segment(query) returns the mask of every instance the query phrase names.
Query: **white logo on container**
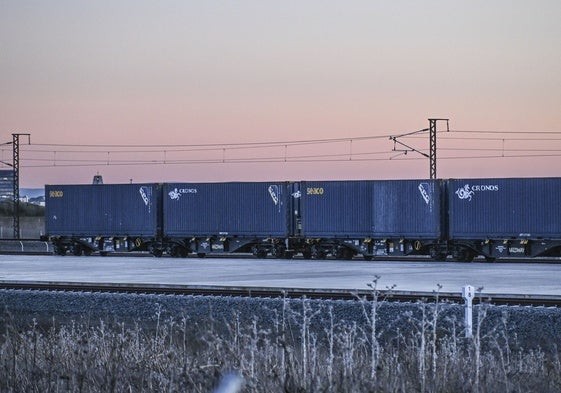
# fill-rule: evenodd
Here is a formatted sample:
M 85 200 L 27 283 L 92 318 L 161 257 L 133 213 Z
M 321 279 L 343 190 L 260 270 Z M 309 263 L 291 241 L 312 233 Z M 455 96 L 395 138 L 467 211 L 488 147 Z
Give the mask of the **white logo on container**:
M 418 187 L 422 197 L 428 206 L 430 203 L 431 198 L 430 196 L 426 189 L 427 187 L 428 189 L 428 184 L 426 183 L 420 183 Z
M 171 200 L 179 200 L 182 194 L 195 194 L 197 193 L 197 189 L 193 188 L 185 188 L 181 189 L 175 188 L 176 189 L 170 191 L 168 194 Z
M 149 199 L 147 193 L 146 195 L 145 187 L 140 187 L 139 191 L 145 205 L 148 206 L 149 204 Z
M 268 187 L 268 191 L 275 205 L 278 205 L 279 201 L 278 194 L 278 186 L 276 185 L 272 185 Z
M 176 187 L 175 189 L 169 192 L 168 194 L 172 200 L 178 200 L 180 198 L 180 194 L 177 189 Z
M 464 187 L 460 187 L 455 193 L 458 195 L 459 199 L 468 199 L 470 202 L 472 199 L 472 197 L 474 193 L 475 192 L 471 190 L 469 185 L 467 183 Z
M 466 184 L 465 186 L 461 187 L 455 192 L 458 196 L 462 200 L 466 199 L 471 201 L 476 192 L 494 192 L 499 191 L 499 185 L 472 185 Z

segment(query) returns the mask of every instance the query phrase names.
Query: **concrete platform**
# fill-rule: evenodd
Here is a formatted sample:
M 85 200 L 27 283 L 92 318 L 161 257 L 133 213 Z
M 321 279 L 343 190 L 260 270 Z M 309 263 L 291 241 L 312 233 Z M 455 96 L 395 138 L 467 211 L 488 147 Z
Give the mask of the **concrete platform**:
M 132 283 L 247 287 L 343 289 L 366 289 L 375 277 L 379 276 L 378 289 L 393 287 L 397 291 L 410 291 L 431 292 L 437 289 L 438 284 L 442 285 L 442 292 L 460 292 L 462 287 L 467 284 L 482 288 L 482 292 L 488 294 L 561 295 L 561 264 L 481 263 L 419 262 L 390 262 L 293 260 L 224 258 L 186 259 L 139 257 L 97 257 L 0 255 L 0 281 L 86 282 L 93 283 Z

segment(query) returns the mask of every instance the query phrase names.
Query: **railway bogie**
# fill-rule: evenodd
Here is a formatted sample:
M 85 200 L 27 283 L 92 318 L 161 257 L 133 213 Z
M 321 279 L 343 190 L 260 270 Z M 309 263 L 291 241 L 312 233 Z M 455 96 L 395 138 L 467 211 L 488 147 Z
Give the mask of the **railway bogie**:
M 89 256 L 95 253 L 106 255 L 110 253 L 126 253 L 136 251 L 151 251 L 156 239 L 148 238 L 142 238 L 98 237 L 84 237 L 62 236 L 51 236 L 50 240 L 54 246 L 54 250 L 55 254 L 60 255 L 70 254 L 76 256 L 84 255 Z

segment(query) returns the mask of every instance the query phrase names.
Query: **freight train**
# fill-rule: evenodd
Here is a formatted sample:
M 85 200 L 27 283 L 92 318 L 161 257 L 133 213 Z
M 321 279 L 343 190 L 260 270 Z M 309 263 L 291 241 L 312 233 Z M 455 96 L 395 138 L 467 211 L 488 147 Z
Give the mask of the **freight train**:
M 493 260 L 499 258 L 561 257 L 561 178 L 488 178 L 482 179 L 267 182 L 46 185 L 46 237 L 53 243 L 56 254 L 88 255 L 98 253 L 145 251 L 157 256 L 168 255 L 179 257 L 220 254 L 251 253 L 257 257 L 291 258 L 296 255 L 314 259 L 334 258 L 347 260 L 360 255 L 367 260 L 378 257 L 420 255 L 439 260 L 450 258 L 460 261 L 470 261 L 477 257 Z

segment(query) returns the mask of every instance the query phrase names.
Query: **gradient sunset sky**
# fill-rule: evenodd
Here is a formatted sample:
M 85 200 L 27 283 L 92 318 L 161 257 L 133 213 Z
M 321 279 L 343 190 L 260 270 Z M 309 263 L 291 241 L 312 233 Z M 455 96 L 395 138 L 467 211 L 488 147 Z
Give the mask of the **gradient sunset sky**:
M 561 1 L 200 1 L 66 1 L 0 0 L 0 142 L 11 142 L 13 133 L 30 133 L 32 145 L 21 139 L 21 187 L 41 187 L 46 183 L 89 183 L 97 172 L 109 183 L 180 181 L 209 181 L 426 178 L 429 174 L 429 160 L 414 152 L 400 155 L 388 137 L 428 128 L 428 117 L 450 118 L 450 132 L 438 133 L 438 178 L 561 176 Z M 408 145 L 427 153 L 428 134 L 402 139 Z M 0 161 L 11 162 L 11 145 L 4 145 Z M 447 130 L 444 121 L 437 128 Z

